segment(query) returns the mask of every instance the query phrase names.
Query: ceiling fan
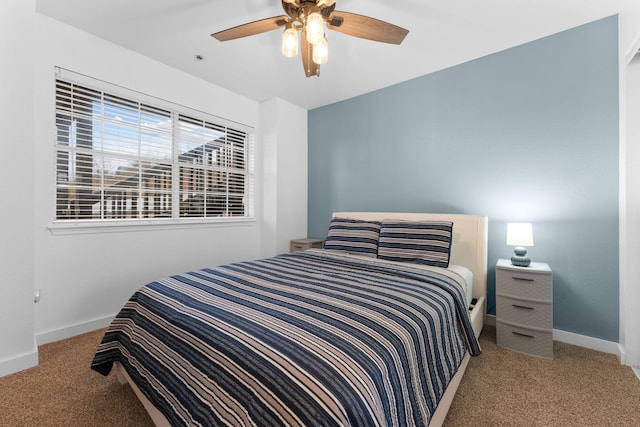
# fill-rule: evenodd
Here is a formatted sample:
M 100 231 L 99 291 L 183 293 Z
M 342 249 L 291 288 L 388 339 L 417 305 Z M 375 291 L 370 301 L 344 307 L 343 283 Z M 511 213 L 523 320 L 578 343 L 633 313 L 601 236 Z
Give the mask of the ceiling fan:
M 328 45 L 324 30 L 326 22 L 326 28 L 357 37 L 370 40 L 394 44 L 400 44 L 404 39 L 409 31 L 395 25 L 373 18 L 349 12 L 335 11 L 336 0 L 281 0 L 286 15 L 276 16 L 248 23 L 211 34 L 215 38 L 220 41 L 227 41 L 258 34 L 285 27 L 282 39 L 282 53 L 288 57 L 295 57 L 298 53 L 298 30 L 301 35 L 302 62 L 307 77 L 320 76 L 320 65 L 326 63 L 328 59 Z

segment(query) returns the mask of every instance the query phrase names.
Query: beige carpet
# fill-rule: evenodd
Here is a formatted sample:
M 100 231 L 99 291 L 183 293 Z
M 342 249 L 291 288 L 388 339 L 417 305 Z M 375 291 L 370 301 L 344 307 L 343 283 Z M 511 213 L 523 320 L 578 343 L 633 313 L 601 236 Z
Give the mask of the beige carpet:
M 472 359 L 446 421 L 446 426 L 640 426 L 640 382 L 629 368 L 620 365 L 614 356 L 555 342 L 555 359 L 551 361 L 529 357 L 502 349 L 495 345 L 495 328 L 486 326 L 481 337 L 482 355 Z M 118 383 L 113 375 L 103 377 L 89 369 L 90 361 L 103 332 L 98 331 L 40 347 L 40 366 L 0 379 L 0 426 L 134 426 L 138 427 L 151 426 L 151 421 L 129 387 Z
M 126 385 L 120 385 L 113 374 L 107 378 L 89 369 L 94 352 L 102 337 L 104 331 L 97 331 L 39 347 L 39 366 L 0 379 L 0 426 L 24 427 L 57 426 L 65 427 L 78 426 L 127 426 L 136 427 L 153 426 L 151 420 L 131 389 Z

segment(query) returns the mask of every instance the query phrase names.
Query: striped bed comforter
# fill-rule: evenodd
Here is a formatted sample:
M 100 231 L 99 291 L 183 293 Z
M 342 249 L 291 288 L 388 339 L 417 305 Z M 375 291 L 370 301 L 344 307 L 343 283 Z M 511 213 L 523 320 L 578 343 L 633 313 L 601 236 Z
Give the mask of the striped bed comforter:
M 166 416 L 171 425 L 292 426 L 427 426 L 440 399 L 467 351 L 476 356 L 481 350 L 472 330 L 461 286 L 447 275 L 323 251 L 305 251 L 254 261 L 237 263 L 173 276 L 150 283 L 134 294 L 109 326 L 90 367 L 107 376 L 114 362 L 120 362 L 146 397 Z

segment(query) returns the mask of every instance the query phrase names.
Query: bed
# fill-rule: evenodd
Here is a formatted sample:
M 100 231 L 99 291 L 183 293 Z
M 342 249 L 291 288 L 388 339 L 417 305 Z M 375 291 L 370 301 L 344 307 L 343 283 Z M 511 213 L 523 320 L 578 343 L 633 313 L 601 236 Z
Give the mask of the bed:
M 481 353 L 477 338 L 484 323 L 486 288 L 487 242 L 487 220 L 486 216 L 357 212 L 336 212 L 333 216 L 324 249 L 313 249 L 264 259 L 213 267 L 160 279 L 142 287 L 134 294 L 110 324 L 90 366 L 104 376 L 115 370 L 121 382 L 128 382 L 157 425 L 276 425 L 379 426 L 442 425 L 470 357 Z

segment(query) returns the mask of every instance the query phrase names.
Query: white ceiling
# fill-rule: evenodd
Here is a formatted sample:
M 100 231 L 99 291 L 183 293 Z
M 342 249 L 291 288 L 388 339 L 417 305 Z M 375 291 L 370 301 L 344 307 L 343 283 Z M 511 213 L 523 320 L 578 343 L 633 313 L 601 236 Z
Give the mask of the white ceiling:
M 409 34 L 401 45 L 391 45 L 359 39 L 328 30 L 329 62 L 321 67 L 321 77 L 305 78 L 300 57 L 289 59 L 280 54 L 281 30 L 274 31 L 223 43 L 209 37 L 212 33 L 251 21 L 284 14 L 278 0 L 36 0 L 39 12 L 255 100 L 262 101 L 277 96 L 309 110 L 362 94 L 499 51 L 617 13 L 619 1 L 609 0 L 337 0 L 336 9 L 374 17 L 408 29 Z M 205 59 L 199 62 L 194 59 L 194 55 L 202 55 Z

